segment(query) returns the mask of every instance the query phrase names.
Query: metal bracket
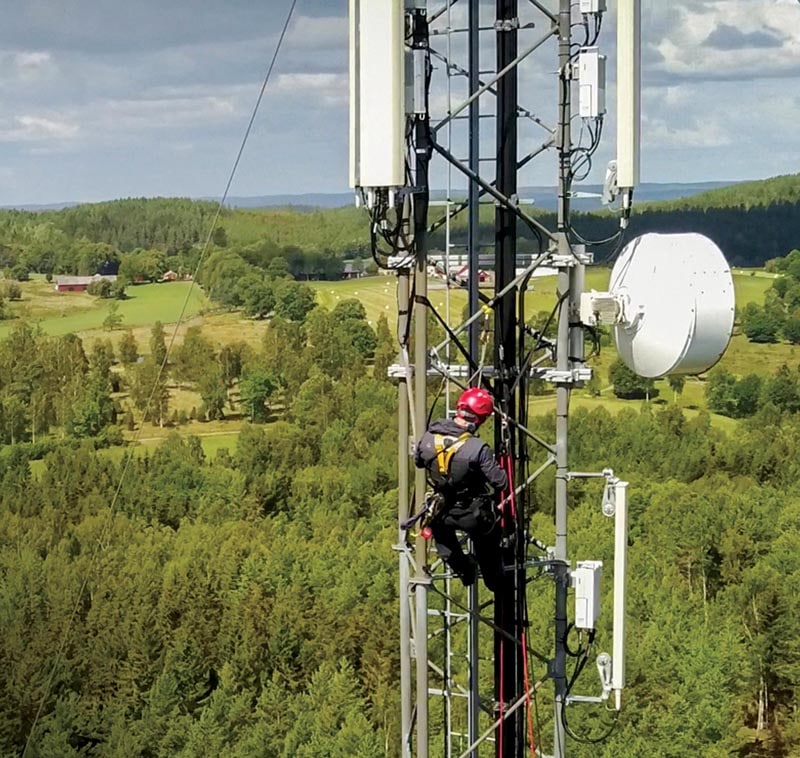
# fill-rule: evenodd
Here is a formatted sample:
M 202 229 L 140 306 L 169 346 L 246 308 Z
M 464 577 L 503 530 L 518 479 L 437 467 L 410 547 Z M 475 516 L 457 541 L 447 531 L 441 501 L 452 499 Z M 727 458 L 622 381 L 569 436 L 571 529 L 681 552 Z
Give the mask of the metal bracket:
M 389 378 L 398 379 L 411 379 L 414 375 L 414 370 L 413 366 L 406 366 L 399 364 L 391 364 L 386 371 Z
M 609 518 L 616 516 L 616 500 L 613 482 L 609 481 L 604 489 L 601 508 L 603 515 Z
M 569 67 L 567 71 L 568 78 L 572 80 L 578 80 L 580 77 L 580 67 L 579 62 L 575 61 Z
M 497 32 L 509 32 L 517 30 L 520 28 L 520 22 L 518 17 L 510 19 L 498 20 L 494 22 L 494 30 Z
M 564 568 L 567 573 L 570 571 L 571 565 L 569 561 L 565 561 L 561 559 L 556 559 L 555 555 L 556 551 L 555 546 L 548 546 L 546 549 L 546 560 L 539 562 L 544 568 L 544 573 L 551 576 L 556 576 L 558 572 L 558 569 Z
M 535 377 L 554 384 L 575 384 L 590 381 L 593 375 L 593 370 L 589 367 L 583 367 L 564 371 L 551 368 L 535 368 L 531 370 L 531 376 Z
M 427 369 L 427 376 L 432 377 L 445 376 L 454 379 L 468 379 L 471 375 L 470 367 L 464 364 L 442 364 L 436 361 Z
M 600 697 L 588 696 L 572 695 L 568 695 L 565 701 L 567 705 L 574 703 L 585 703 L 600 704 L 604 702 L 604 698 Z
M 553 267 L 558 268 L 572 267 L 580 263 L 587 265 L 591 265 L 594 261 L 594 254 L 577 248 L 571 254 L 565 254 L 553 253 L 547 263 Z
M 443 364 L 436 361 L 431 364 L 427 371 L 427 376 L 438 377 L 444 376 L 453 379 L 470 379 L 473 374 L 469 366 L 465 364 Z M 483 367 L 481 373 L 483 377 L 493 378 L 497 373 L 495 367 Z
M 391 256 L 387 259 L 386 264 L 387 268 L 399 271 L 404 270 L 410 270 L 413 266 L 414 259 L 413 256 L 407 255 L 405 256 Z

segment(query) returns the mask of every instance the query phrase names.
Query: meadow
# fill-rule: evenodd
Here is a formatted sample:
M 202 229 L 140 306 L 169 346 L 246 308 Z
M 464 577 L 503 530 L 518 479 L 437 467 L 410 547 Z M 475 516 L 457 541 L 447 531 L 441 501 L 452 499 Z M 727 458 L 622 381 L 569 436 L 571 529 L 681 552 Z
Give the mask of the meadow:
M 122 300 L 102 300 L 83 292 L 55 292 L 55 284 L 46 282 L 41 276 L 22 284 L 23 300 L 7 304 L 7 318 L 0 323 L 0 337 L 4 337 L 19 323 L 23 321 L 36 324 L 45 334 L 56 336 L 70 333 L 81 334 L 103 331 L 103 323 L 108 315 L 111 302 L 116 303 L 121 320 L 120 329 L 140 327 L 148 327 L 158 320 L 165 324 L 177 322 L 183 313 L 183 318 L 191 318 L 209 305 L 204 293 L 191 282 L 170 282 L 129 286 L 126 291 L 126 298 Z
M 381 314 L 385 314 L 391 325 L 396 322 L 396 281 L 392 275 L 381 275 L 334 282 L 312 282 L 308 283 L 317 291 L 317 302 L 330 310 L 342 299 L 356 298 L 364 305 L 368 320 L 374 324 Z M 750 269 L 734 269 L 733 277 L 737 308 L 741 308 L 749 302 L 763 303 L 764 295 L 772 283 L 774 276 L 760 270 Z M 428 297 L 432 304 L 443 314 L 448 306 L 448 300 L 453 323 L 457 323 L 467 301 L 466 291 L 458 286 L 447 289 L 440 279 L 430 279 Z M 532 278 L 526 297 L 526 315 L 550 310 L 556 302 L 556 276 L 544 276 Z M 607 268 L 598 267 L 587 270 L 586 289 L 606 290 L 608 286 L 611 271 Z M 487 288 L 484 292 L 488 297 L 494 293 Z
M 221 345 L 241 338 L 256 347 L 266 327 L 266 322 L 243 318 L 237 313 L 213 308 L 200 287 L 190 282 L 173 282 L 132 286 L 127 289 L 127 298 L 120 301 L 101 300 L 85 293 L 60 293 L 40 276 L 22 284 L 22 300 L 6 304 L 6 319 L 0 322 L 0 338 L 4 337 L 18 324 L 24 321 L 35 324 L 43 333 L 55 336 L 74 332 L 82 337 L 115 339 L 126 329 L 147 333 L 154 322 L 159 320 L 166 326 L 176 324 L 180 318 L 182 324 L 199 324 L 212 340 Z M 353 280 L 308 282 L 317 293 L 317 303 L 331 310 L 342 300 L 356 298 L 364 305 L 369 322 L 374 326 L 382 313 L 393 327 L 397 314 L 395 277 L 380 275 Z M 737 308 L 749 302 L 763 303 L 764 294 L 771 284 L 772 276 L 761 271 L 736 269 L 734 274 Z M 466 304 L 466 291 L 456 287 L 447 288 L 440 279 L 430 279 L 428 295 L 431 302 L 444 316 L 449 309 L 451 324 L 457 324 Z M 550 310 L 556 301 L 556 280 L 554 276 L 532 278 L 526 298 L 526 316 Z M 609 269 L 593 268 L 587 272 L 587 289 L 603 290 L 608 287 Z M 111 302 L 117 302 L 122 320 L 119 327 L 110 331 L 103 326 Z M 775 346 L 764 346 L 770 349 L 758 354 L 759 361 L 768 353 L 783 353 Z
M 397 322 L 396 285 L 393 276 L 381 276 L 336 282 L 312 282 L 319 303 L 330 309 L 343 299 L 356 298 L 364 305 L 368 320 L 374 325 L 381 314 L 385 314 L 392 329 Z M 742 334 L 734 334 L 728 349 L 720 362 L 721 366 L 740 376 L 755 371 L 769 375 L 784 363 L 793 367 L 800 363 L 800 352 L 796 346 L 786 343 L 768 345 L 751 343 Z M 593 397 L 582 391 L 574 392 L 570 406 L 591 408 L 602 406 L 614 414 L 625 408 L 638 407 L 642 401 L 632 401 L 615 398 L 608 383 L 608 371 L 616 356 L 614 349 L 608 346 L 590 362 L 601 382 L 601 397 Z M 676 399 L 666 380 L 656 381 L 657 396 L 653 402 L 658 405 L 676 401 L 689 419 L 706 408 L 703 377 L 688 377 L 682 392 Z M 749 302 L 763 303 L 765 293 L 772 283 L 774 276 L 758 269 L 734 269 L 733 278 L 737 308 L 741 308 Z M 441 280 L 430 280 L 428 296 L 432 304 L 444 316 L 449 311 L 451 324 L 458 324 L 466 303 L 466 292 L 459 288 L 446 288 Z M 551 311 L 556 301 L 556 276 L 532 278 L 526 298 L 526 313 L 528 317 L 542 311 Z M 587 271 L 586 289 L 604 290 L 608 287 L 610 269 L 597 267 Z M 532 399 L 530 409 L 532 414 L 546 413 L 554 409 L 554 395 L 546 395 Z M 712 413 L 712 424 L 726 431 L 735 431 L 738 421 Z

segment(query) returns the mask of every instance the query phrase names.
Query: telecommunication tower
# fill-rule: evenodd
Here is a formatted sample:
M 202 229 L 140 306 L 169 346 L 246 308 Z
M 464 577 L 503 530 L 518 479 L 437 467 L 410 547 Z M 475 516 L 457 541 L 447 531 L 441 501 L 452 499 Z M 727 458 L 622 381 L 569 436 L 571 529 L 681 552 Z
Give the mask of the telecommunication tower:
M 398 381 L 399 613 L 402 756 L 427 758 L 435 738 L 437 756 L 567 756 L 568 710 L 592 703 L 619 712 L 624 684 L 624 647 L 627 484 L 608 469 L 594 473 L 571 470 L 568 462 L 569 394 L 593 377 L 584 351 L 588 333 L 603 323 L 613 329 L 621 357 L 636 372 L 650 377 L 703 371 L 722 356 L 733 326 L 733 293 L 730 271 L 719 249 L 699 235 L 649 235 L 629 243 L 618 257 L 639 176 L 640 0 L 617 0 L 617 151 L 607 171 L 604 200 L 615 203 L 621 227 L 609 240 L 586 240 L 571 224 L 571 202 L 601 140 L 605 112 L 606 58 L 598 47 L 606 0 L 495 0 L 493 6 L 479 0 L 443 0 L 434 8 L 425 0 L 350 0 L 351 183 L 369 216 L 373 257 L 397 276 L 399 361 L 389 371 Z M 445 391 L 481 384 L 492 392 L 496 403 L 494 449 L 512 484 L 502 498 L 504 582 L 496 594 L 483 596 L 476 585 L 464 590 L 431 555 L 428 542 L 407 523 L 426 508 L 426 472 L 410 470 L 411 447 L 428 424 L 432 380 L 438 376 Z M 580 651 L 576 672 L 587 663 L 600 606 L 601 561 L 570 562 L 567 543 L 569 483 L 579 478 L 598 478 L 598 506 L 614 520 L 613 635 L 610 652 L 597 655 L 598 695 L 576 695 L 567 669 L 569 629 L 579 629 L 590 643 Z M 520 176 L 530 163 L 554 157 L 557 204 L 554 228 L 548 228 L 520 194 Z M 543 545 L 529 530 L 529 486 L 548 469 L 555 469 L 555 545 Z M 554 586 L 552 639 L 530 640 L 527 601 L 530 571 L 548 574 Z M 528 426 L 529 384 L 534 380 L 549 383 L 555 390 L 555 439 L 549 442 Z M 547 324 L 528 324 L 524 301 L 532 277 L 545 268 L 557 276 L 556 302 Z M 443 272 L 448 294 L 458 277 L 467 291 L 468 311 L 453 319 L 448 298 L 444 315 L 429 294 L 429 267 Z M 608 292 L 585 292 L 585 273 L 597 248 L 616 260 Z M 552 738 L 534 733 L 533 700 L 545 681 L 553 682 Z M 658 310 L 665 299 L 652 291 L 653 270 L 669 285 L 678 312 Z M 492 239 L 481 237 L 481 207 L 494 210 Z M 480 278 L 485 267 L 494 270 L 494 294 L 480 291 Z M 552 84 L 546 91 L 529 75 L 538 65 Z M 445 331 L 440 344 L 429 344 L 430 321 Z M 429 250 L 429 240 L 444 229 L 444 251 Z M 466 215 L 464 244 L 452 242 L 461 232 L 454 223 Z M 551 99 L 527 106 L 544 91 Z M 674 275 L 675 260 L 682 265 L 683 279 Z

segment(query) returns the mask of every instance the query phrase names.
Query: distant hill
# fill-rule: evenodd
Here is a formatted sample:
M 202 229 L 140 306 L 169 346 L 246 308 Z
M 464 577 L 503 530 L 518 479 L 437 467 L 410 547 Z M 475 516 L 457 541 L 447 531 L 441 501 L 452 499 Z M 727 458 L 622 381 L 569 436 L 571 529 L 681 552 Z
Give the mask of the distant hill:
M 42 212 L 60 210 L 80 205 L 82 203 L 76 202 L 61 202 L 63 203 L 43 204 L 33 204 L 11 205 L 0 206 L 0 210 L 20 210 L 32 212 Z
M 792 249 L 800 248 L 800 173 L 713 189 L 689 197 L 667 201 L 636 204 L 629 231 L 629 236 L 651 232 L 696 232 L 708 236 L 720 246 L 731 264 L 741 266 L 761 266 L 769 259 L 786 256 Z M 616 222 L 612 219 L 598 214 L 579 214 L 573 222 L 588 237 L 600 240 L 613 231 Z
M 683 198 L 690 202 L 690 198 L 709 191 L 732 186 L 734 182 L 702 182 L 700 183 L 643 183 L 636 188 L 635 195 L 636 203 L 651 203 L 668 201 Z M 520 196 L 534 199 L 536 207 L 554 212 L 557 208 L 557 196 L 556 189 L 552 187 L 527 187 L 520 190 Z M 605 207 L 600 203 L 602 185 L 576 185 L 573 190 L 580 194 L 594 194 L 598 196 L 593 198 L 578 197 L 572 200 L 571 206 L 574 210 L 585 211 L 601 210 Z
M 765 207 L 778 204 L 800 204 L 800 174 L 788 174 L 761 180 L 736 183 L 732 185 L 713 187 L 691 196 L 687 195 L 679 198 L 660 198 L 663 202 L 657 206 L 659 210 L 667 211 L 694 208 L 746 208 Z M 640 196 L 640 200 L 648 200 Z
M 232 196 L 227 199 L 226 205 L 231 208 L 253 209 L 266 208 L 289 208 L 302 212 L 319 209 L 338 208 L 353 205 L 355 196 L 352 191 L 336 193 L 312 193 L 251 196 Z M 644 183 L 637 188 L 636 197 L 639 202 L 657 202 L 688 198 L 712 190 L 729 187 L 738 183 L 709 181 L 697 183 Z M 531 186 L 520 189 L 520 197 L 535 200 L 535 206 L 544 210 L 555 210 L 557 199 L 556 187 Z M 12 209 L 39 212 L 58 210 L 84 204 L 72 200 L 59 203 L 45 204 L 28 204 L 0 206 L 0 209 Z M 588 211 L 602 208 L 599 198 L 578 198 L 573 201 L 574 209 Z M 602 189 L 601 185 L 581 185 L 576 187 L 576 191 L 599 195 Z M 433 200 L 442 200 L 446 196 L 443 190 L 432 192 Z M 196 199 L 217 202 L 219 198 L 210 196 Z M 752 186 L 760 182 L 750 182 Z
M 207 237 L 210 221 L 216 214 L 215 202 L 178 198 L 133 198 L 52 210 L 40 208 L 35 212 L 20 210 L 0 211 L 0 266 L 11 267 L 23 259 L 32 271 L 73 271 L 81 257 L 107 255 L 105 247 L 90 253 L 85 250 L 87 243 L 107 245 L 124 253 L 138 248 L 163 250 L 170 254 L 193 249 Z M 800 174 L 740 183 L 646 184 L 637 189 L 634 210 L 626 239 L 645 232 L 700 232 L 715 240 L 734 266 L 757 266 L 800 247 Z M 327 251 L 336 256 L 369 256 L 369 229 L 366 211 L 355 208 L 349 193 L 230 198 L 230 204 L 247 201 L 255 207 L 225 207 L 220 219 L 220 244 L 244 250 L 256 258 L 278 250 Z M 586 240 L 603 240 L 613 236 L 618 228 L 618 215 L 599 206 L 597 198 L 579 199 L 573 201 L 572 228 Z M 551 187 L 527 187 L 519 194 L 537 201 L 527 210 L 549 228 L 556 228 L 555 212 L 546 206 L 556 198 Z M 494 238 L 492 205 L 481 206 L 481 241 L 490 244 Z M 466 214 L 460 214 L 449 227 L 450 243 L 458 247 L 466 242 Z M 444 249 L 446 227 L 439 224 L 429 240 L 431 249 Z M 614 254 L 614 246 L 590 242 L 599 261 Z M 520 222 L 521 250 L 532 250 L 531 232 Z M 430 220 L 436 224 L 446 209 L 432 206 Z M 335 208 L 311 205 L 319 202 L 346 203 Z M 582 193 L 600 189 L 586 184 L 575 189 Z M 274 206 L 263 206 L 264 201 L 280 203 Z
M 302 211 L 320 208 L 336 208 L 352 205 L 355 197 L 351 191 L 340 193 L 316 193 L 229 197 L 226 203 L 229 207 L 251 209 L 281 207 Z M 644 183 L 637 188 L 636 197 L 639 202 L 657 202 L 691 197 L 708 191 L 731 186 L 734 182 L 717 182 L 711 181 L 696 183 Z M 544 210 L 556 210 L 557 192 L 555 187 L 539 186 L 523 187 L 520 191 L 520 197 L 535 200 L 535 206 Z M 579 198 L 573 201 L 574 209 L 587 211 L 602 208 L 599 198 Z M 582 193 L 600 194 L 602 189 L 601 185 L 581 185 L 575 188 Z M 432 192 L 432 200 L 443 200 L 446 196 L 443 190 Z M 218 200 L 218 198 L 202 198 L 208 200 Z
M 354 196 L 352 192 L 342 192 L 340 193 L 311 193 L 253 196 L 232 196 L 227 199 L 226 205 L 232 208 L 254 209 L 265 208 L 290 208 L 301 211 L 323 208 L 337 208 L 352 205 L 354 201 Z M 208 197 L 202 199 L 218 201 L 218 197 Z

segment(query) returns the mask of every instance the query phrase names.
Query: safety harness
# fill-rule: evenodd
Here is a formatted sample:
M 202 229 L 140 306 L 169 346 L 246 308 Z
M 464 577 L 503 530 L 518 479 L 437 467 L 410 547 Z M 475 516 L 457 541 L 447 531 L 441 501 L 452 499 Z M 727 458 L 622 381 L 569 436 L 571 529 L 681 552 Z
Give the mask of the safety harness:
M 458 483 L 453 480 L 452 471 L 452 460 L 455 455 L 473 435 L 469 430 L 456 437 L 449 435 L 433 434 L 433 456 L 426 464 L 429 483 L 435 491 L 426 496 L 424 507 L 419 513 L 415 514 L 401 524 L 401 528 L 408 529 L 419 521 L 421 533 L 429 532 L 430 523 L 434 520 L 446 503 L 445 492 L 452 491 Z
M 438 434 L 433 435 L 435 458 L 428 464 L 427 468 L 431 485 L 438 490 L 451 488 L 457 483 L 453 481 L 451 469 L 452 460 L 454 456 L 472 436 L 471 432 L 466 431 L 457 437 Z

